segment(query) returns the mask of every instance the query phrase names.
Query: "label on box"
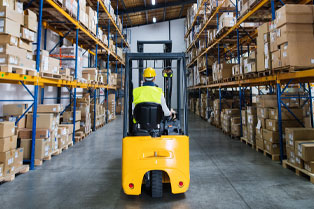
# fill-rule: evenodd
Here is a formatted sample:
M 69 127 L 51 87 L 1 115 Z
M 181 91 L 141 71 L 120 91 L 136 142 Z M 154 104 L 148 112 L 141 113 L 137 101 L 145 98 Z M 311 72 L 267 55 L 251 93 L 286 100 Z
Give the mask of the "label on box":
M 287 52 L 285 50 L 283 53 L 283 57 L 286 57 L 287 56 Z
M 5 12 L 3 10 L 1 13 L 0 11 L 0 16 L 3 17 L 5 16 Z
M 9 158 L 8 161 L 8 165 L 12 164 L 14 162 L 14 158 Z
M 314 59 L 312 57 L 311 62 L 311 64 L 314 64 Z
M 15 158 L 18 158 L 18 151 L 16 151 L 15 154 Z

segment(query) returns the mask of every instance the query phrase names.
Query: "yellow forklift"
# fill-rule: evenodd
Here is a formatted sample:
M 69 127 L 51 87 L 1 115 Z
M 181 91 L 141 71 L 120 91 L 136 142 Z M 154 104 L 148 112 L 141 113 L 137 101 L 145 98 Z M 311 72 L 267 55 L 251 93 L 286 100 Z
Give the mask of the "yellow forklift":
M 186 79 L 185 58 L 185 53 L 127 53 L 126 58 L 125 81 L 124 95 L 125 99 L 124 108 L 122 158 L 122 186 L 126 195 L 140 195 L 142 191 L 142 187 L 147 189 L 154 198 L 162 197 L 163 191 L 163 184 L 170 183 L 172 194 L 183 193 L 187 191 L 190 183 L 189 158 L 189 142 L 188 131 Z M 132 111 L 133 93 L 132 72 L 138 69 L 141 76 L 143 70 L 131 66 L 137 61 L 142 63 L 149 60 L 156 61 L 163 61 L 164 65 L 161 73 L 156 74 L 164 77 L 164 94 L 168 107 L 171 108 L 171 104 L 172 80 L 174 77 L 171 67 L 171 62 L 177 62 L 177 98 L 176 117 L 169 118 L 163 117 L 163 112 L 160 104 L 148 103 L 139 103 Z M 183 112 L 181 109 L 181 99 L 183 102 Z M 183 92 L 183 101 L 181 96 Z

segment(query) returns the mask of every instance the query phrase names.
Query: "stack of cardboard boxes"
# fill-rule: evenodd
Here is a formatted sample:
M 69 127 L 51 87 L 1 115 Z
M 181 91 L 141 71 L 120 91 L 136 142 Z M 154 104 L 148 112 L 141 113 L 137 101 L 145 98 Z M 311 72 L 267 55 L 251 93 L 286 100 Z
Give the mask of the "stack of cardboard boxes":
M 95 117 L 96 115 L 96 120 L 95 122 L 96 128 L 105 124 L 106 120 L 105 121 L 106 116 L 105 109 L 105 103 L 101 104 L 97 103 L 99 102 L 97 100 L 96 107 L 96 112 L 95 114 L 94 107 L 94 100 L 93 103 L 92 102 L 90 106 L 91 120 L 92 124 L 94 124 Z
M 25 68 L 29 70 L 35 69 L 35 62 L 33 59 L 33 49 L 32 44 L 35 40 L 35 33 L 37 29 L 37 18 L 36 14 L 29 10 L 25 10 L 25 15 L 23 9 L 23 3 L 19 2 L 12 0 L 14 1 L 2 1 L 0 5 L 0 58 L 0 65 L 13 65 Z M 26 72 L 22 70 L 19 74 L 26 74 Z M 11 68 L 9 68 L 7 72 L 11 72 Z
M 116 114 L 123 114 L 124 108 L 124 98 L 119 97 L 117 100 L 116 109 Z
M 241 120 L 239 118 L 240 112 L 239 114 L 239 109 L 223 109 L 223 111 L 221 113 L 221 118 L 222 118 L 221 122 L 221 126 L 224 132 L 228 134 L 232 133 L 231 132 L 231 121 L 239 122 L 237 121 Z
M 82 98 L 77 98 L 76 104 L 78 111 L 79 109 L 81 113 L 80 130 L 81 131 L 83 131 L 85 133 L 89 133 L 91 130 L 91 125 L 90 104 L 90 94 L 86 93 L 87 94 L 84 94 Z
M 286 128 L 285 131 L 286 146 L 288 162 L 302 169 L 305 169 L 314 174 L 314 129 L 312 128 Z
M 257 71 L 274 70 L 279 70 L 283 68 L 305 69 L 313 67 L 314 54 L 311 49 L 314 47 L 313 22 L 313 7 L 310 5 L 301 5 L 287 4 L 276 11 L 276 19 L 270 23 L 265 23 L 258 28 L 257 47 Z
M 74 115 L 72 114 L 75 114 L 75 133 L 74 133 L 76 137 L 76 135 L 80 135 L 81 137 L 82 133 L 80 131 L 81 112 L 80 110 L 76 110 L 76 112 L 75 113 L 72 111 L 65 111 L 62 116 L 64 117 L 62 117 L 63 121 L 62 124 L 71 124 L 73 125 Z M 73 128 L 73 126 L 71 127 Z M 77 133 L 78 132 L 80 133 Z
M 28 104 L 4 104 L 3 107 L 3 114 L 4 118 L 3 118 L 5 121 L 16 122 L 18 121 L 17 125 L 16 123 L 17 131 L 18 133 L 19 129 L 25 128 L 26 122 L 25 117 L 21 117 L 28 107 Z
M 98 80 L 97 76 L 98 72 L 97 74 L 97 68 L 83 68 L 82 73 L 82 78 L 86 79 L 88 81 L 96 81 Z
M 15 135 L 15 126 L 14 122 L 10 122 L 6 121 L 4 122 L 0 122 L 0 178 L 4 176 L 10 175 L 14 173 L 18 167 L 22 166 L 23 162 L 23 148 L 17 148 L 16 150 L 17 144 L 17 135 Z
M 228 64 L 224 63 L 218 64 L 217 60 L 212 66 L 212 73 L 213 81 L 220 81 L 224 79 L 227 79 L 232 77 L 232 69 L 235 64 Z
M 257 117 L 257 110 L 255 106 L 248 106 L 246 110 L 246 125 L 243 125 L 243 135 L 245 135 L 248 142 L 254 145 L 256 144 L 255 137 L 256 133 Z
M 60 62 L 58 59 L 51 57 L 50 58 L 49 51 L 43 50 L 41 50 L 40 59 L 40 69 L 39 69 L 41 73 L 48 73 L 55 74 L 59 74 Z M 35 60 L 35 55 L 34 58 Z M 41 74 L 44 75 L 46 74 Z
M 116 107 L 115 94 L 109 94 L 108 97 L 108 111 L 107 109 L 108 115 L 108 121 L 110 121 L 114 119 L 115 119 Z

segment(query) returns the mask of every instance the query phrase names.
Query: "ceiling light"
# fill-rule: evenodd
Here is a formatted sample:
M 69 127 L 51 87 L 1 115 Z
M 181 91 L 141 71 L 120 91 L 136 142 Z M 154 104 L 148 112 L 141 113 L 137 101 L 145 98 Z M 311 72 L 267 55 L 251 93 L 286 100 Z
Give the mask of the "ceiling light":
M 156 23 L 156 17 L 153 17 L 153 23 Z
M 155 5 L 155 0 L 152 0 L 152 5 Z

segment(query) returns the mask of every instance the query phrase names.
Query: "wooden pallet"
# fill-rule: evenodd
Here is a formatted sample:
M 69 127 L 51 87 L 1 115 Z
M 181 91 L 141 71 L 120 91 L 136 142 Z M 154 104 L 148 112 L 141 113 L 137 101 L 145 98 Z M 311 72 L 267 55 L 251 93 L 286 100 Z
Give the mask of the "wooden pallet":
M 231 139 L 240 139 L 240 136 L 237 136 L 233 134 L 230 134 Z
M 44 72 L 40 72 L 39 75 L 44 78 L 55 79 L 62 79 L 62 75 L 52 73 Z
M 75 136 L 75 142 L 79 142 L 82 141 L 82 137 L 80 136 Z
M 308 70 L 314 68 L 312 67 L 306 67 L 302 66 L 304 67 L 294 66 L 287 66 L 283 67 L 275 68 L 274 71 L 286 72 L 290 72 L 303 71 Z
M 245 78 L 249 79 L 258 77 L 258 73 L 256 72 L 249 72 L 251 73 L 247 73 L 243 76 L 245 76 Z
M 42 159 L 35 159 L 34 162 L 35 167 L 36 166 L 40 166 L 44 163 L 42 162 L 45 161 L 51 160 L 52 154 L 51 152 L 50 154 L 47 155 L 49 156 L 47 156 Z
M 256 151 L 259 152 L 264 153 L 264 149 L 258 146 L 256 146 Z
M 248 145 L 253 149 L 255 149 L 255 144 L 252 143 L 248 141 L 245 137 L 241 137 L 240 140 L 242 142 L 246 144 L 247 145 Z
M 268 156 L 269 157 L 274 161 L 279 161 L 280 159 L 280 154 L 272 154 L 266 150 L 264 150 L 263 154 L 265 155 L 263 156 Z
M 72 139 L 70 143 L 69 141 L 68 148 L 73 146 L 73 142 Z
M 257 72 L 258 76 L 258 77 L 262 77 L 269 76 L 273 74 L 273 71 L 269 70 L 265 70 L 267 71 Z
M 33 76 L 37 76 L 37 71 L 33 69 L 26 68 L 21 66 L 11 65 L 1 65 L 0 70 L 1 68 L 1 72 L 15 73 L 17 74 Z
M 295 171 L 295 173 L 297 176 L 301 176 L 301 175 L 309 178 L 311 183 L 313 183 L 314 185 L 314 174 L 307 171 L 308 170 L 302 169 L 290 163 L 286 160 L 283 160 L 282 162 L 282 166 L 287 169 L 289 169 L 293 171 Z
M 16 175 L 21 174 L 27 173 L 29 170 L 29 165 L 23 165 L 15 169 L 14 173 L 3 177 L 0 177 L 0 182 L 9 182 L 14 180 Z

